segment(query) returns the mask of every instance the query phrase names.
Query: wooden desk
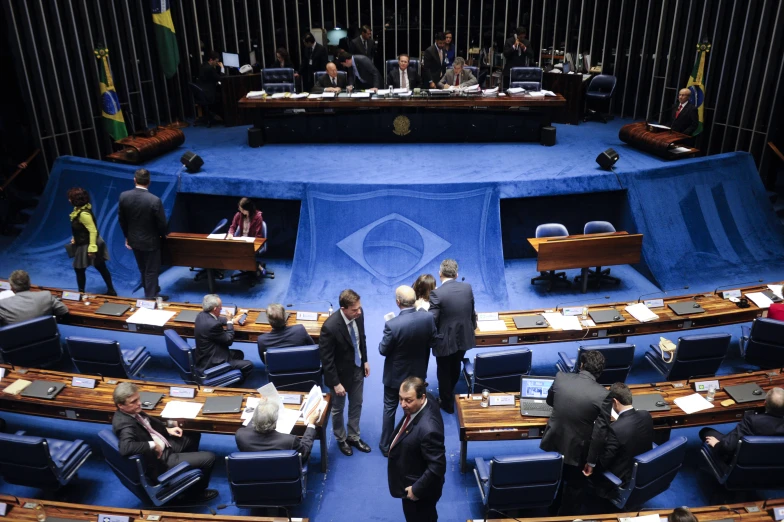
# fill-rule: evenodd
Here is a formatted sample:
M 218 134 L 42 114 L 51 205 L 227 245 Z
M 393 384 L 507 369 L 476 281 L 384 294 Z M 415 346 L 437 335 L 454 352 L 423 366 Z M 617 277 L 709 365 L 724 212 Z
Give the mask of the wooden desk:
M 643 234 L 631 234 L 621 231 L 613 233 L 574 235 L 563 237 L 527 238 L 529 242 L 537 252 L 537 270 L 544 271 L 579 268 L 582 272 L 582 292 L 587 293 L 588 275 L 589 267 L 597 267 L 639 263 L 641 255 Z
M 224 75 L 220 79 L 219 93 L 222 107 L 223 117 L 223 125 L 226 127 L 241 125 L 250 125 L 252 122 L 249 112 L 239 110 L 238 101 L 245 96 L 248 92 L 260 90 L 262 86 L 261 73 L 255 73 L 251 74 L 240 74 Z
M 208 283 L 210 293 L 214 293 L 214 275 L 213 270 L 239 270 L 255 272 L 257 268 L 256 253 L 267 240 L 263 238 L 254 238 L 253 242 L 236 239 L 210 239 L 207 234 L 198 234 L 173 232 L 167 235 L 162 247 L 162 264 L 172 266 L 183 266 L 206 269 L 208 273 Z
M 751 373 L 715 377 L 720 381 L 721 390 L 716 393 L 714 408 L 688 415 L 673 403 L 673 399 L 695 393 L 692 387 L 685 381 L 661 382 L 654 387 L 649 384 L 628 385 L 634 395 L 660 393 L 671 407 L 670 411 L 651 412 L 655 429 L 661 431 L 657 435 L 658 440 L 669 440 L 669 432 L 674 428 L 708 425 L 740 421 L 745 411 L 764 411 L 765 395 L 761 396 L 758 401 L 724 407 L 719 403 L 729 397 L 723 390 L 723 386 L 755 382 L 766 391 L 774 387 L 784 385 L 784 376 L 780 370 L 764 370 Z M 466 455 L 468 442 L 477 441 L 504 441 L 540 438 L 548 419 L 541 417 L 523 417 L 520 413 L 519 399 L 516 398 L 514 406 L 493 406 L 482 408 L 480 400 L 472 400 L 472 394 L 466 398 L 456 397 L 456 408 L 460 445 L 460 472 L 466 472 Z M 673 388 L 673 382 L 683 383 L 683 388 Z
M 30 368 L 23 374 L 19 373 L 20 368 L 9 365 L 0 365 L 6 369 L 6 375 L 0 382 L 0 389 L 4 389 L 17 379 L 40 380 L 67 383 L 66 387 L 52 400 L 10 395 L 0 392 L 0 410 L 16 413 L 63 419 L 110 424 L 117 407 L 113 404 L 112 394 L 118 382 L 126 381 L 135 383 L 141 391 L 162 393 L 164 397 L 153 410 L 145 410 L 149 416 L 159 416 L 169 400 L 204 403 L 208 397 L 258 396 L 257 390 L 234 388 L 214 388 L 210 394 L 201 387 L 175 383 L 163 383 L 114 378 L 115 385 L 100 377 Z M 193 419 L 177 419 L 182 429 L 206 433 L 233 435 L 243 425 L 239 414 L 225 414 L 205 415 L 201 414 Z M 325 394 L 327 406 L 316 424 L 316 431 L 320 441 L 322 459 L 321 463 L 322 473 L 327 469 L 327 428 L 331 406 L 331 395 Z M 197 389 L 194 399 L 183 399 L 168 397 L 169 390 L 172 385 Z M 96 378 L 97 383 L 94 389 L 79 388 L 70 386 L 73 376 Z M 291 433 L 301 436 L 307 427 L 300 419 Z M 307 393 L 286 390 L 285 394 L 307 395 Z M 299 409 L 298 405 L 285 405 L 291 409 Z
M 37 522 L 37 517 L 34 509 L 23 508 L 24 504 L 42 504 L 47 516 L 77 521 L 95 522 L 100 514 L 104 514 L 130 517 L 128 522 L 147 522 L 147 516 L 153 514 L 160 516 L 160 522 L 285 522 L 291 520 L 287 517 L 231 516 L 217 514 L 199 514 L 169 511 L 169 507 L 155 508 L 130 509 L 69 503 L 12 496 L 0 494 L 0 502 L 8 504 L 8 512 L 3 520 L 10 522 Z M 307 522 L 308 518 L 295 519 Z
M 695 156 L 700 151 L 684 143 L 691 143 L 691 136 L 670 130 L 654 131 L 648 130 L 647 122 L 636 122 L 623 126 L 619 132 L 619 138 L 624 142 L 640 150 L 653 154 L 666 160 L 683 159 Z M 677 147 L 688 148 L 688 152 L 677 153 L 673 151 Z
M 586 87 L 586 80 L 584 80 L 582 74 L 567 74 L 548 72 L 543 73 L 542 88 L 564 96 L 566 99 L 566 104 L 559 110 L 555 112 L 553 120 L 556 123 L 564 123 L 573 125 L 577 125 L 582 121 L 584 110 L 584 94 Z

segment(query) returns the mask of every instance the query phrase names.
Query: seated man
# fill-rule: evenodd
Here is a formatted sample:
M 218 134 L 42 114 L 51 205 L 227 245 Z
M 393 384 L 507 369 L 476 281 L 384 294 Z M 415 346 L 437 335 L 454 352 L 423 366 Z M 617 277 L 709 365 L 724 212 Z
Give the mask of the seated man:
M 347 84 L 358 90 L 362 89 L 376 92 L 381 86 L 381 75 L 369 58 L 363 55 L 352 55 L 349 53 L 345 52 L 338 55 L 338 62 L 347 70 L 348 78 Z
M 670 115 L 671 117 L 669 125 L 673 131 L 679 132 L 691 136 L 697 130 L 699 123 L 699 117 L 697 107 L 689 102 L 691 94 L 690 89 L 684 88 L 679 91 L 678 98 L 678 103 L 672 110 Z
M 233 316 L 230 311 L 226 317 L 221 316 L 222 302 L 219 296 L 212 294 L 207 294 L 203 300 L 203 311 L 198 314 L 195 321 L 194 335 L 196 343 L 195 358 L 195 366 L 197 370 L 203 372 L 210 368 L 227 362 L 232 368 L 241 370 L 244 379 L 249 375 L 253 368 L 252 362 L 244 359 L 244 353 L 239 350 L 229 349 L 234 339 Z
M 54 298 L 49 291 L 42 291 L 30 292 L 30 275 L 24 270 L 15 270 L 9 277 L 10 286 L 15 295 L 4 299 L 0 300 L 0 326 L 24 321 L 43 316 L 62 316 L 70 312 L 65 304 Z
M 411 90 L 419 87 L 419 77 L 418 72 L 415 67 L 409 68 L 410 59 L 407 54 L 402 54 L 398 56 L 398 67 L 391 71 L 389 83 L 395 88 L 405 88 Z
M 725 462 L 730 463 L 740 440 L 745 436 L 784 436 L 784 389 L 775 387 L 767 392 L 765 403 L 765 413 L 746 412 L 741 422 L 729 434 L 723 434 L 712 428 L 707 427 L 700 430 L 699 437 L 710 445 L 713 452 L 722 458 Z
M 266 312 L 269 324 L 272 328 L 271 332 L 259 335 L 257 342 L 260 359 L 266 362 L 266 352 L 268 348 L 275 347 L 295 347 L 315 344 L 303 325 L 298 324 L 286 326 L 287 313 L 281 304 L 273 303 L 268 306 Z
M 447 70 L 443 77 L 437 84 L 440 89 L 447 89 L 453 86 L 456 88 L 464 88 L 479 84 L 477 80 L 470 71 L 464 68 L 465 64 L 465 60 L 461 57 L 457 57 L 454 62 L 453 69 Z
M 112 393 L 117 410 L 112 419 L 112 428 L 119 441 L 119 453 L 125 457 L 139 454 L 143 456 L 148 476 L 154 478 L 183 462 L 189 463 L 192 468 L 202 469 L 203 475 L 200 483 L 188 489 L 189 495 L 193 495 L 193 500 L 204 501 L 210 500 L 218 496 L 218 491 L 207 488 L 215 458 L 214 453 L 198 450 L 201 433 L 185 434 L 180 427 L 168 427 L 159 419 L 142 412 L 140 396 L 137 385 L 130 382 L 120 382 Z
M 280 433 L 276 431 L 279 412 L 279 404 L 272 401 L 260 402 L 256 408 L 250 424 L 239 429 L 235 434 L 236 444 L 240 451 L 247 452 L 275 450 L 296 450 L 300 454 L 302 463 L 307 463 L 315 436 L 315 424 L 320 416 L 317 407 L 307 419 L 307 428 L 302 438 L 289 434 Z
M 346 77 L 344 76 L 338 75 L 337 67 L 334 63 L 330 62 L 326 66 L 326 74 L 321 76 L 318 81 L 314 86 L 312 90 L 313 93 L 333 92 L 338 93 L 346 88 Z

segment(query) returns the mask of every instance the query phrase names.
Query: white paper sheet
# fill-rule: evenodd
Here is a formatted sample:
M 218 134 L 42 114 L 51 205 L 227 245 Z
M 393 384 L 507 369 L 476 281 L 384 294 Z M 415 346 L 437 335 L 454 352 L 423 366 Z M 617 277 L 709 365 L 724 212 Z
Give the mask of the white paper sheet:
M 256 407 L 259 405 L 260 399 L 256 397 L 248 397 L 246 400 L 246 407 L 242 410 L 241 417 L 243 421 L 243 425 L 247 425 L 252 418 Z
M 499 87 L 494 87 L 496 88 L 488 89 L 482 91 L 482 95 L 485 96 L 490 96 L 497 95 L 499 91 Z
M 290 434 L 297 421 L 300 417 L 300 413 L 299 410 L 283 408 L 279 411 L 277 426 L 276 424 L 276 431 L 280 433 Z
M 319 99 L 323 97 L 323 94 L 321 93 L 310 93 L 308 97 L 308 99 Z
M 275 93 L 270 97 L 273 99 L 279 99 L 287 97 L 287 94 L 291 94 L 289 93 Z
M 139 308 L 135 313 L 126 320 L 127 323 L 142 324 L 156 326 L 164 326 L 172 317 L 178 313 L 177 311 L 154 310 L 143 308 Z
M 4 291 L 0 292 L 0 300 L 5 299 L 11 297 L 15 295 L 13 291 L 11 290 L 2 290 Z
M 372 93 L 366 92 L 355 92 L 351 94 L 351 98 L 370 98 L 371 94 Z
M 680 147 L 675 147 L 671 149 L 670 148 L 670 152 L 677 154 L 679 154 L 691 152 L 692 151 L 688 148 L 678 146 Z
M 674 403 L 687 414 L 689 414 L 708 409 L 713 408 L 714 404 L 706 400 L 704 397 L 697 393 L 691 395 L 674 399 Z
M 336 95 L 336 93 L 334 92 L 325 92 L 321 94 L 321 98 L 334 98 Z
M 478 321 L 477 325 L 480 332 L 507 331 L 506 323 L 502 320 L 490 320 L 486 321 Z
M 563 317 L 561 324 L 561 330 L 570 330 L 581 331 L 582 327 L 579 320 L 579 316 L 570 316 L 566 317 Z
M 769 283 L 768 287 L 772 292 L 780 298 L 784 299 L 784 297 L 782 294 L 782 288 L 784 285 L 778 284 L 780 285 L 770 284 Z
M 513 95 L 515 94 L 519 94 L 525 92 L 525 89 L 520 87 L 514 87 L 516 88 L 511 88 L 507 89 L 507 91 L 508 93 Z M 496 90 L 497 92 L 497 87 Z
M 323 400 L 321 389 L 318 386 L 314 385 L 311 389 L 303 405 L 300 409 L 303 420 L 307 420 L 309 414 L 316 408 L 320 407 L 320 404 Z
M 203 406 L 202 403 L 195 402 L 173 401 L 169 401 L 166 405 L 160 416 L 164 418 L 188 419 L 192 419 L 197 417 Z
M 541 98 L 545 97 L 545 93 L 542 91 L 530 91 L 529 90 L 528 95 L 534 98 Z
M 255 241 L 255 237 L 235 236 L 233 236 L 229 238 L 229 239 L 237 241 L 242 241 L 246 242 L 251 243 Z
M 772 300 L 767 296 L 760 292 L 753 292 L 748 294 L 747 292 L 746 297 L 753 301 L 755 305 L 756 305 L 760 308 L 766 309 L 770 307 L 771 304 L 773 304 Z
M 651 514 L 649 515 L 640 516 L 634 517 L 623 517 L 619 518 L 619 522 L 660 522 L 660 518 L 658 514 Z
M 393 89 L 393 93 L 396 94 L 404 94 L 409 93 L 410 95 L 411 91 L 409 89 L 405 88 L 395 88 L 397 89 Z
M 220 239 L 218 240 L 226 239 L 227 235 L 226 233 L 216 233 L 214 234 L 210 234 L 206 237 L 209 239 Z
M 309 94 L 307 93 L 291 93 L 290 99 L 299 99 L 308 97 Z
M 255 98 L 260 98 L 262 97 L 267 93 L 263 90 L 259 91 L 251 91 L 247 93 L 246 97 L 250 99 Z
M 257 391 L 261 397 L 265 397 L 267 400 L 276 402 L 281 405 L 282 401 L 281 400 L 278 392 L 274 384 L 271 382 L 257 389 Z
M 659 316 L 651 311 L 645 304 L 641 303 L 637 303 L 625 307 L 625 310 L 640 322 L 647 322 L 659 319 Z
M 560 312 L 550 312 L 548 313 L 543 313 L 542 315 L 550 326 L 552 328 L 556 330 L 562 330 L 562 324 L 564 317 Z

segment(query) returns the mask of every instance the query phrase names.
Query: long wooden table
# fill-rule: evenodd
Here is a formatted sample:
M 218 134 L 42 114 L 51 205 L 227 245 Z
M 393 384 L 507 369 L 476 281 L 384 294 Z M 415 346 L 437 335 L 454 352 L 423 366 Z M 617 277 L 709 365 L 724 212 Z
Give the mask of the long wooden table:
M 155 515 L 160 522 L 286 522 L 292 520 L 308 522 L 309 518 L 303 518 L 244 516 L 230 516 L 219 514 L 198 514 L 183 512 L 172 512 L 167 509 L 131 509 L 70 503 L 36 499 L 0 494 L 0 501 L 8 505 L 8 510 L 3 520 L 11 522 L 37 522 L 37 515 L 34 508 L 34 504 L 40 504 L 44 507 L 47 517 L 51 517 L 77 521 L 95 522 L 100 515 L 128 516 L 130 522 L 148 522 L 148 516 Z
M 241 396 L 245 398 L 258 396 L 257 390 L 234 388 L 209 388 L 173 383 L 163 383 L 122 379 L 105 379 L 101 377 L 40 369 L 15 367 L 11 365 L 0 365 L 6 369 L 6 375 L 0 382 L 0 391 L 18 379 L 24 379 L 29 381 L 42 380 L 66 383 L 65 388 L 52 400 L 10 395 L 0 392 L 0 410 L 44 417 L 110 424 L 116 409 L 111 395 L 119 382 L 126 381 L 135 383 L 141 391 L 162 393 L 164 396 L 154 409 L 145 411 L 152 416 L 160 416 L 167 403 L 171 400 L 204 403 L 208 397 L 224 397 Z M 183 429 L 207 433 L 232 435 L 243 425 L 239 414 L 216 414 L 205 415 L 201 413 L 194 419 L 177 419 Z M 316 431 L 320 442 L 322 471 L 327 472 L 327 428 L 331 406 L 331 395 L 325 394 L 327 406 L 316 424 Z M 169 397 L 169 390 L 172 385 L 196 390 L 195 398 L 185 399 Z M 96 379 L 96 387 L 91 389 L 70 386 L 74 376 Z M 291 433 L 301 436 L 307 427 L 300 419 Z M 308 393 L 285 390 L 285 394 L 306 396 Z M 286 408 L 299 409 L 298 405 L 286 404 Z
M 634 395 L 641 395 L 659 393 L 672 408 L 668 411 L 651 412 L 658 440 L 667 440 L 672 429 L 676 428 L 735 422 L 741 419 L 745 411 L 764 411 L 765 396 L 763 394 L 758 401 L 724 407 L 720 405 L 721 401 L 730 398 L 723 390 L 724 386 L 755 382 L 766 391 L 777 386 L 781 388 L 784 384 L 784 377 L 781 370 L 766 370 L 757 372 L 714 377 L 720 381 L 721 390 L 716 392 L 713 408 L 691 414 L 687 414 L 673 403 L 674 399 L 695 393 L 688 380 L 631 385 L 629 387 Z M 477 394 L 469 394 L 467 397 L 456 395 L 456 408 L 460 445 L 460 472 L 466 472 L 466 456 L 468 443 L 475 441 L 499 441 L 520 440 L 540 438 L 548 420 L 546 417 L 525 417 L 520 414 L 519 396 L 515 394 L 515 405 L 481 407 L 481 400 L 476 400 Z M 499 396 L 512 394 L 495 393 Z
M 542 272 L 546 271 L 581 268 L 582 293 L 587 293 L 588 273 L 590 267 L 598 267 L 640 263 L 643 234 L 629 234 L 623 231 L 613 233 L 605 233 L 574 235 L 559 237 L 527 238 L 529 242 L 537 253 L 537 270 Z

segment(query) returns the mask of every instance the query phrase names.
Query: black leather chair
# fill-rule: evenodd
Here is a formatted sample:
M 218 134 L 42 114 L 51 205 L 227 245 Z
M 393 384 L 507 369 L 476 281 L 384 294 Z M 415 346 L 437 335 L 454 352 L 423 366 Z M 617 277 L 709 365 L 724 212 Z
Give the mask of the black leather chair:
M 82 440 L 69 441 L 25 435 L 25 431 L 20 431 L 15 434 L 0 433 L 0 474 L 7 483 L 43 489 L 57 489 L 69 483 L 76 475 L 79 469 L 92 453 L 91 448 Z
M 620 279 L 609 275 L 611 270 L 610 268 L 603 269 L 598 265 L 594 270 L 588 269 L 588 275 L 589 283 L 596 283 L 597 287 L 603 282 L 609 282 L 617 285 L 620 283 Z M 613 233 L 617 231 L 612 224 L 606 221 L 590 221 L 584 225 L 584 234 L 609 233 Z M 577 275 L 574 279 L 575 283 L 580 283 L 582 279 L 582 275 Z
M 214 115 L 210 107 L 215 104 L 215 99 L 211 100 L 201 86 L 193 82 L 189 82 L 188 87 L 193 97 L 194 103 L 201 108 L 203 114 L 202 119 L 198 119 L 194 122 L 194 126 L 205 124 L 209 129 L 215 121 Z
M 531 279 L 531 285 L 535 284 L 540 281 L 544 281 L 548 283 L 547 291 L 551 290 L 554 284 L 560 284 L 571 285 L 571 281 L 566 277 L 566 272 L 558 272 L 552 270 L 539 273 L 541 274 Z M 545 223 L 537 226 L 535 233 L 535 238 L 556 237 L 564 237 L 569 235 L 567 228 L 563 225 L 559 223 Z
M 510 88 L 522 88 L 531 91 L 541 91 L 543 72 L 541 68 L 537 67 L 512 67 L 510 70 Z
M 517 348 L 493 352 L 478 352 L 472 362 L 467 358 L 463 359 L 463 375 L 466 381 L 469 394 L 486 387 L 492 391 L 515 392 L 520 392 L 521 375 L 529 375 L 532 364 L 532 353 L 530 349 Z
M 740 341 L 741 354 L 747 362 L 764 369 L 781 368 L 784 364 L 784 321 L 767 318 L 758 318 L 753 321 L 751 327 L 742 326 L 743 334 Z
M 60 361 L 63 352 L 57 323 L 54 316 L 44 316 L 0 327 L 0 354 L 5 362 L 19 366 L 40 368 L 55 365 Z
M 739 442 L 736 450 L 729 464 L 716 455 L 707 443 L 702 444 L 701 453 L 713 476 L 726 490 L 768 490 L 784 488 L 784 437 L 762 436 L 745 436 Z
M 66 345 L 73 361 L 79 373 L 97 375 L 108 377 L 130 378 L 136 376 L 151 359 L 149 351 L 143 345 L 132 349 L 122 349 L 118 341 L 104 339 L 74 336 L 66 337 Z
M 616 344 L 580 346 L 576 355 L 573 359 L 565 352 L 558 352 L 559 360 L 556 364 L 557 371 L 579 373 L 579 362 L 584 352 L 589 351 L 599 351 L 605 356 L 605 366 L 603 372 L 596 380 L 599 384 L 607 386 L 611 385 L 616 382 L 625 382 L 634 360 L 635 344 Z
M 607 124 L 607 118 L 604 114 L 609 114 L 611 109 L 611 102 L 616 86 L 616 77 L 609 75 L 596 75 L 590 82 L 585 94 L 585 114 L 584 121 L 591 119 L 600 119 Z M 603 114 L 602 110 L 606 111 Z
M 269 94 L 284 92 L 295 92 L 294 73 L 294 68 L 266 68 L 262 70 L 262 88 Z
M 266 352 L 266 364 L 269 380 L 279 389 L 308 391 L 315 385 L 321 387 L 323 380 L 321 363 L 318 344 L 295 347 L 271 347 Z
M 294 450 L 272 450 L 260 452 L 236 452 L 226 456 L 227 476 L 231 491 L 233 503 L 239 507 L 277 507 L 285 509 L 289 515 L 286 507 L 300 504 L 306 496 L 306 485 L 307 467 L 303 467 L 299 453 Z
M 241 381 L 242 377 L 240 370 L 233 369 L 227 362 L 213 367 L 202 373 L 195 368 L 193 355 L 195 348 L 190 346 L 175 330 L 164 330 L 165 343 L 170 357 L 182 378 L 187 383 L 210 387 L 226 387 Z
M 665 362 L 658 345 L 651 345 L 650 350 L 645 354 L 645 358 L 658 372 L 662 374 L 665 380 L 681 380 L 696 377 L 710 377 L 715 376 L 728 351 L 731 338 L 730 334 L 700 334 L 680 337 L 675 350 L 670 361 Z

